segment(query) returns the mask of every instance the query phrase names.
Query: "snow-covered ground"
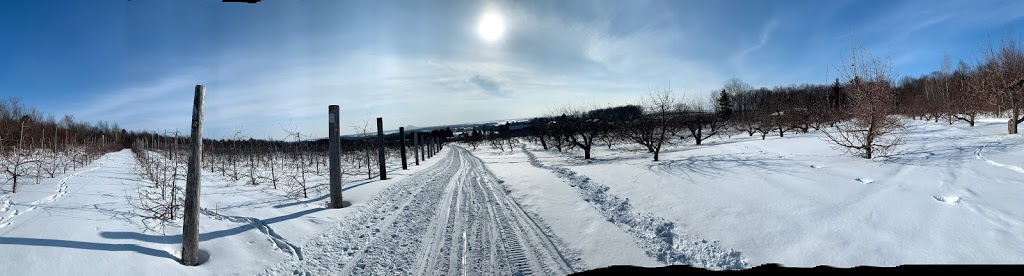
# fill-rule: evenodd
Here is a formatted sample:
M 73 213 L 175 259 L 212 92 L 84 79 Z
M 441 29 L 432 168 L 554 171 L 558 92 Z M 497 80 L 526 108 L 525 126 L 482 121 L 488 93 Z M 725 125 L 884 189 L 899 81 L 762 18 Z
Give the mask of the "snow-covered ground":
M 619 146 L 610 150 L 603 148 L 595 150 L 593 161 L 583 161 L 578 152 L 568 154 L 540 150 L 540 145 L 529 145 L 530 152 L 542 166 L 562 170 L 552 172 L 568 183 L 575 182 L 607 187 L 605 194 L 627 199 L 637 213 L 646 212 L 674 223 L 677 234 L 720 242 L 722 248 L 734 249 L 753 266 L 765 263 L 779 263 L 789 266 L 828 265 L 846 267 L 861 265 L 892 266 L 902 264 L 939 263 L 1024 263 L 1024 136 L 1005 134 L 1005 119 L 987 119 L 974 126 L 913 121 L 905 145 L 892 156 L 872 161 L 849 156 L 829 145 L 820 133 L 796 134 L 762 140 L 758 137 L 735 136 L 716 140 L 701 146 L 679 146 L 662 153 L 662 162 L 652 162 L 649 154 Z M 489 166 L 530 162 L 529 156 L 518 152 L 501 155 L 490 149 L 479 148 Z M 534 208 L 543 214 L 555 204 L 538 201 Z M 529 193 L 536 199 L 536 194 L 565 190 L 558 188 Z M 582 198 L 595 197 L 580 189 L 576 189 Z M 633 226 L 618 224 L 626 233 Z M 553 183 L 523 184 L 539 186 Z
M 0 195 L 0 245 L 0 275 L 187 275 L 233 274 L 250 275 L 263 272 L 270 264 L 299 259 L 305 251 L 303 246 L 326 229 L 342 223 L 350 216 L 367 207 L 366 203 L 381 191 L 440 160 L 437 156 L 405 171 L 397 170 L 388 172 L 389 180 L 366 180 L 365 176 L 346 176 L 343 197 L 352 206 L 340 210 L 326 209 L 327 195 L 305 199 L 288 198 L 285 191 L 244 185 L 244 181 L 230 181 L 216 173 L 204 172 L 201 205 L 203 209 L 200 219 L 200 249 L 209 258 L 203 265 L 195 267 L 182 266 L 177 261 L 180 254 L 181 224 L 168 225 L 163 228 L 145 224 L 133 211 L 128 198 L 139 185 L 139 178 L 134 172 L 135 160 L 130 150 L 108 154 L 90 165 L 63 176 L 21 186 L 18 193 Z
M 216 173 L 204 172 L 200 245 L 208 259 L 198 267 L 186 267 L 176 263 L 180 242 L 180 224 L 164 228 L 143 224 L 127 201 L 140 180 L 133 170 L 135 160 L 129 150 L 108 154 L 90 165 L 38 184 L 20 185 L 18 193 L 0 196 L 0 275 L 56 275 L 313 274 L 560 274 L 618 264 L 655 266 L 678 262 L 716 269 L 735 269 L 773 262 L 791 266 L 897 265 L 911 263 L 1024 263 L 1024 136 L 1005 134 L 1005 120 L 982 120 L 977 127 L 915 121 L 901 149 L 890 157 L 872 160 L 851 157 L 830 146 L 818 132 L 767 138 L 739 136 L 713 139 L 703 146 L 683 145 L 670 147 L 659 162 L 651 162 L 649 154 L 627 145 L 595 149 L 593 160 L 582 160 L 577 153 L 546 152 L 531 144 L 508 153 L 485 147 L 472 150 L 453 145 L 419 166 L 389 172 L 389 181 L 365 180 L 365 176 L 347 176 L 344 197 L 352 206 L 338 210 L 324 208 L 327 195 L 305 199 L 289 199 L 284 191 L 227 180 Z

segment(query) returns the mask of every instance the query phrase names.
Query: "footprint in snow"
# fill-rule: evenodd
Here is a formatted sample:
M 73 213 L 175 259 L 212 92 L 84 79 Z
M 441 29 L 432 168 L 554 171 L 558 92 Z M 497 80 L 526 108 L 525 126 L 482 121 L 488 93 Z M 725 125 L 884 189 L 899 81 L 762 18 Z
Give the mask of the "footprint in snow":
M 857 178 L 853 180 L 860 182 L 864 184 L 870 184 L 876 181 L 871 179 L 865 178 Z
M 960 202 L 961 198 L 958 196 L 933 196 L 933 198 L 937 201 L 948 204 L 957 204 Z
M 818 169 L 826 168 L 826 167 L 818 165 L 810 165 L 811 168 Z

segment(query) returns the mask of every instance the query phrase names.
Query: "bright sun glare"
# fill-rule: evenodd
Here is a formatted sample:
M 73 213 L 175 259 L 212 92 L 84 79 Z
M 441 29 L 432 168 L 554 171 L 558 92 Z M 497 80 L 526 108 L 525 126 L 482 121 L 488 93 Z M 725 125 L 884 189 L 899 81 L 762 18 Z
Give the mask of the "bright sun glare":
M 505 30 L 505 25 L 502 16 L 496 13 L 488 12 L 481 17 L 478 23 L 476 31 L 479 36 L 484 40 L 488 42 L 495 42 L 499 40 L 503 37 Z

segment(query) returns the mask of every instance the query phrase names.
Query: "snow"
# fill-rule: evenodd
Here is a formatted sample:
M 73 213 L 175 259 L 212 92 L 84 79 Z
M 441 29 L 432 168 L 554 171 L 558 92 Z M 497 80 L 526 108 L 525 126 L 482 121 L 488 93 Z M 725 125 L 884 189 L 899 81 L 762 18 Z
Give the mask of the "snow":
M 264 271 L 267 265 L 300 258 L 303 251 L 301 247 L 325 229 L 341 223 L 381 191 L 435 162 L 438 158 L 423 161 L 421 166 L 410 166 L 410 170 L 389 172 L 389 180 L 365 180 L 365 176 L 345 176 L 344 197 L 352 206 L 339 210 L 325 209 L 327 196 L 304 199 L 287 198 L 284 191 L 244 185 L 244 180 L 235 183 L 210 172 L 203 173 L 200 226 L 200 249 L 208 259 L 201 266 L 187 267 L 179 264 L 181 233 L 180 223 L 160 227 L 146 224 L 134 213 L 127 199 L 137 186 L 138 178 L 133 172 L 134 158 L 128 149 L 106 155 L 92 164 L 68 175 L 44 180 L 39 184 L 21 184 L 18 193 L 0 195 L 0 226 L 0 251 L 0 275 L 118 275 L 255 274 Z
M 902 264 L 939 263 L 1021 263 L 1024 259 L 1024 208 L 1021 164 L 1024 142 L 1019 135 L 1005 135 L 1005 119 L 985 119 L 976 127 L 914 121 L 902 150 L 887 158 L 868 160 L 848 156 L 830 146 L 820 134 L 810 133 L 771 138 L 761 142 L 760 137 L 735 136 L 717 140 L 702 146 L 679 146 L 662 153 L 663 161 L 652 162 L 648 154 L 624 148 L 595 150 L 593 161 L 582 161 L 579 155 L 540 151 L 538 145 L 529 145 L 532 151 L 545 166 L 564 167 L 610 189 L 607 193 L 628 199 L 635 208 L 668 219 L 681 231 L 700 237 L 718 241 L 725 247 L 738 250 L 751 266 L 767 263 L 780 263 L 787 266 L 808 266 L 827 265 L 845 267 L 864 265 L 891 266 Z
M 366 210 L 351 218 L 350 222 L 333 227 L 312 241 L 306 259 L 295 260 L 274 266 L 267 270 L 267 274 L 297 274 L 330 275 L 338 274 L 379 275 L 393 274 L 468 275 L 550 274 L 563 275 L 580 269 L 575 253 L 558 249 L 566 248 L 562 241 L 550 235 L 545 224 L 528 216 L 503 188 L 503 183 L 487 170 L 481 161 L 464 149 L 453 145 L 438 163 L 405 181 L 384 191 L 368 204 L 376 207 Z
M 474 150 L 452 145 L 419 166 L 389 171 L 389 180 L 366 179 L 365 170 L 351 170 L 345 177 L 344 198 L 351 206 L 341 209 L 325 209 L 326 194 L 293 200 L 283 190 L 231 181 L 211 172 L 204 172 L 199 245 L 206 259 L 199 267 L 180 266 L 180 220 L 164 226 L 143 223 L 126 200 L 140 181 L 133 171 L 135 161 L 130 151 L 111 153 L 85 167 L 36 183 L 21 184 L 18 193 L 0 195 L 0 275 L 64 275 L 265 274 L 269 275 L 400 274 L 561 274 L 619 264 L 653 267 L 680 263 L 715 269 L 735 269 L 776 262 L 787 266 L 889 266 L 925 263 L 1021 263 L 1024 259 L 1024 138 L 1005 134 L 1005 119 L 981 119 L 976 127 L 914 121 L 898 152 L 872 161 L 850 156 L 829 145 L 819 133 L 805 133 L 767 138 L 740 136 L 714 138 L 699 146 L 675 144 L 662 153 L 662 161 L 652 162 L 649 154 L 630 145 L 595 147 L 592 160 L 582 160 L 580 152 L 560 153 L 531 144 L 504 152 L 484 146 Z

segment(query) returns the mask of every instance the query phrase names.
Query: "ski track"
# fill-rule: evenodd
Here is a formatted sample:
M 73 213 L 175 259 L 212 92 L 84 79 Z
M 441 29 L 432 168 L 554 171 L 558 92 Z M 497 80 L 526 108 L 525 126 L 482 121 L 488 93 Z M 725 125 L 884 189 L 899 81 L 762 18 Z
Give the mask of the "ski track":
M 263 273 L 269 275 L 397 275 L 563 275 L 581 270 L 579 254 L 566 250 L 563 242 L 552 234 L 547 226 L 529 216 L 509 194 L 503 183 L 487 169 L 483 162 L 461 147 L 451 146 L 446 156 L 435 164 L 393 185 L 365 204 L 352 207 L 360 208 L 340 225 L 309 241 L 306 245 L 305 259 L 291 261 L 270 267 Z
M 990 164 L 995 166 L 1007 168 L 1016 172 L 1024 174 L 1024 168 L 1012 165 L 1000 163 L 986 158 L 980 153 L 988 146 L 984 146 L 980 148 L 975 152 L 976 158 L 984 161 Z
M 96 166 L 86 170 L 76 172 L 66 176 L 59 181 L 55 193 L 51 195 L 38 200 L 36 200 L 28 204 L 29 207 L 20 212 L 19 209 L 13 209 L 9 215 L 5 216 L 0 216 L 0 229 L 4 228 L 12 224 L 11 220 L 20 215 L 28 213 L 35 210 L 41 205 L 53 202 L 64 196 L 67 192 L 68 188 L 67 181 L 72 178 L 78 176 L 83 173 L 89 172 L 102 167 L 106 158 L 105 156 L 98 159 Z M 8 194 L 0 198 L 0 212 L 5 212 L 11 209 L 17 203 L 10 199 Z
M 568 180 L 571 186 L 575 187 L 580 194 L 587 201 L 608 220 L 636 238 L 635 242 L 650 256 L 668 265 L 682 264 L 714 270 L 733 270 L 750 268 L 747 260 L 741 257 L 741 253 L 732 249 L 721 248 L 718 241 L 709 241 L 692 235 L 680 234 L 675 228 L 673 223 L 665 219 L 646 212 L 634 211 L 628 198 L 621 198 L 615 195 L 608 193 L 609 187 L 593 182 L 590 178 L 563 167 L 545 165 L 522 144 L 521 149 L 527 156 L 531 165 L 536 167 L 550 170 L 560 177 Z
M 205 208 L 200 208 L 200 213 L 216 220 L 227 220 L 231 222 L 248 224 L 263 233 L 272 244 L 278 249 L 295 257 L 299 260 L 303 259 L 301 248 L 292 244 L 278 234 L 268 225 L 262 220 L 253 217 L 233 216 L 220 214 Z

